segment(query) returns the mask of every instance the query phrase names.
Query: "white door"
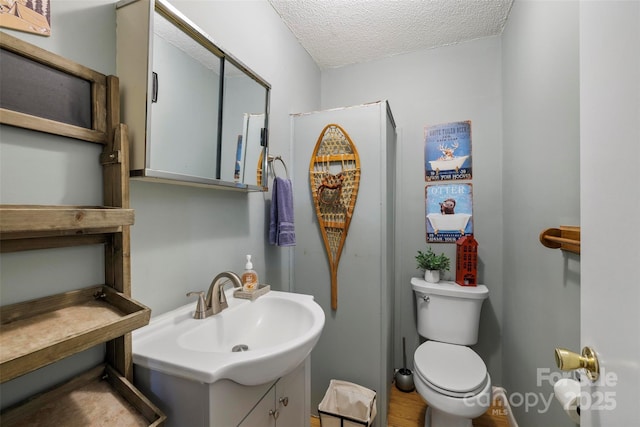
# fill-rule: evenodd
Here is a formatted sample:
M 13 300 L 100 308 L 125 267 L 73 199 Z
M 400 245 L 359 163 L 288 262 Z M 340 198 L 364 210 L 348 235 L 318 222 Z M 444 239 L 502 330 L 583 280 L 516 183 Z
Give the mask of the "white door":
M 581 1 L 580 6 L 580 104 L 581 136 L 580 151 L 581 173 L 581 218 L 582 236 L 581 259 L 581 345 L 592 347 L 597 353 L 602 371 L 600 380 L 593 384 L 584 380 L 581 391 L 581 427 L 617 427 L 640 426 L 640 180 L 638 170 L 640 166 L 640 1 Z

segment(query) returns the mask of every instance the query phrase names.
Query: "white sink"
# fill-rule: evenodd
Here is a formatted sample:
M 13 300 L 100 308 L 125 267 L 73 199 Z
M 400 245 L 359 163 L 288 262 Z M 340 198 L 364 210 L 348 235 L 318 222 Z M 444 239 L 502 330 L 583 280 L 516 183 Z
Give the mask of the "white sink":
M 229 379 L 244 385 L 256 385 L 266 383 L 287 374 L 304 361 L 318 341 L 325 319 L 324 312 L 311 296 L 285 292 L 271 291 L 253 301 L 233 298 L 233 289 L 226 291 L 229 307 L 218 314 L 202 320 L 193 319 L 195 301 L 152 319 L 149 325 L 133 332 L 133 360 L 135 364 L 154 370 L 204 383 L 213 383 L 222 379 Z M 241 347 L 245 351 L 233 351 Z

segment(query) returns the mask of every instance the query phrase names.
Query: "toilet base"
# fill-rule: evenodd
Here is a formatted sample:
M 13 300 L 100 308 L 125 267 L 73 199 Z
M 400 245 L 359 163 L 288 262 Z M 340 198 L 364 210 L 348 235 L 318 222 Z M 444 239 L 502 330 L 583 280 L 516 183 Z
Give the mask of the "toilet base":
M 425 414 L 425 427 L 472 427 L 472 419 L 479 417 L 489 409 L 491 401 L 492 391 L 490 378 L 487 378 L 487 382 L 482 391 L 475 395 L 463 398 L 454 398 L 441 394 L 427 386 L 418 371 L 414 382 L 418 393 L 427 404 L 427 411 Z
M 428 406 L 425 415 L 425 427 L 438 427 L 442 426 L 451 427 L 472 427 L 472 420 L 468 418 L 464 418 L 456 416 L 434 409 Z

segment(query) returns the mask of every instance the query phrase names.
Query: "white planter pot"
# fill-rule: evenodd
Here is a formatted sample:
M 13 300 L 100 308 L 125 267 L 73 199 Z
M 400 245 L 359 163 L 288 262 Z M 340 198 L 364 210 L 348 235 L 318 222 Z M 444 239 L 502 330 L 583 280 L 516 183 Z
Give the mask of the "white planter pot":
M 425 281 L 431 283 L 438 283 L 440 279 L 440 271 L 438 270 L 425 270 Z

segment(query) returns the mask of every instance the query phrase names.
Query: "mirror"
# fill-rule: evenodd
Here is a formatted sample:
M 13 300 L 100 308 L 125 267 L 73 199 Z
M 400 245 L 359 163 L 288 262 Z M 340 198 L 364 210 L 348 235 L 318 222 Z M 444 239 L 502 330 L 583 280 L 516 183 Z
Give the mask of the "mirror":
M 153 47 L 153 65 L 150 124 L 150 142 L 147 146 L 147 168 L 189 176 L 212 179 L 217 179 L 218 133 L 219 101 L 221 58 L 213 54 L 175 26 L 156 11 L 154 24 Z
M 266 127 L 267 92 L 263 86 L 248 75 L 230 61 L 225 61 L 224 74 L 221 158 L 220 172 L 222 180 L 262 186 L 261 182 L 257 182 L 257 170 L 264 167 L 258 163 L 262 158 L 261 153 L 263 149 L 261 137 L 261 130 Z

